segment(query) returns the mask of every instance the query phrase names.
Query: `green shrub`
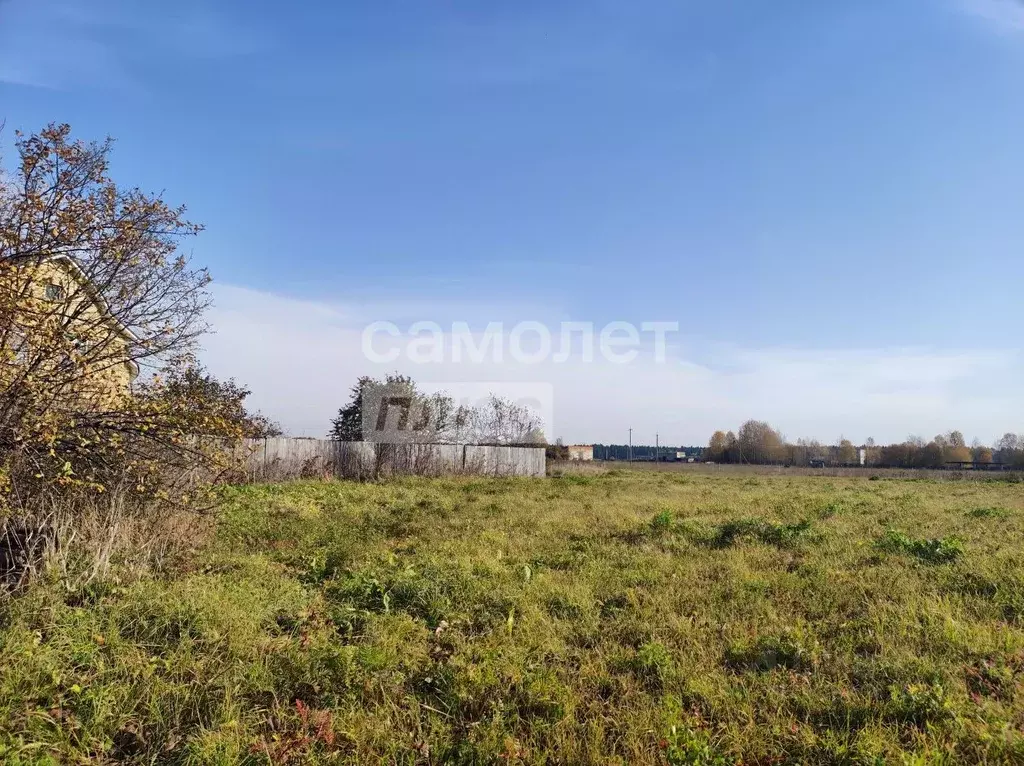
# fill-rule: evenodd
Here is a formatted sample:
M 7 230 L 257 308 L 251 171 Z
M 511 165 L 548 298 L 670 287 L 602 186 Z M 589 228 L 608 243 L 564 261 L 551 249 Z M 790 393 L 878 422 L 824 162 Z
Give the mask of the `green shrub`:
M 673 515 L 667 510 L 663 510 L 652 518 L 650 525 L 651 530 L 656 533 L 669 532 L 673 525 Z
M 890 529 L 881 539 L 876 542 L 876 547 L 884 551 L 910 555 L 928 564 L 938 564 L 949 563 L 957 560 L 964 554 L 965 550 L 962 542 L 959 538 L 951 537 L 936 539 L 912 538 L 901 532 Z
M 632 661 L 631 668 L 636 676 L 646 681 L 649 685 L 660 686 L 670 675 L 673 665 L 672 657 L 667 648 L 659 642 L 648 642 L 640 647 Z
M 727 522 L 718 526 L 712 538 L 713 544 L 718 547 L 727 547 L 744 540 L 757 542 L 782 547 L 789 547 L 810 536 L 812 524 L 808 519 L 792 524 L 771 523 L 759 518 L 751 518 Z
M 689 727 L 673 725 L 661 744 L 667 761 L 672 766 L 728 766 L 736 761 L 718 751 L 713 745 L 707 732 L 700 729 L 695 730 Z
M 978 507 L 967 512 L 968 517 L 980 519 L 992 518 L 1005 519 L 1012 515 L 1012 512 L 1004 508 L 992 507 Z

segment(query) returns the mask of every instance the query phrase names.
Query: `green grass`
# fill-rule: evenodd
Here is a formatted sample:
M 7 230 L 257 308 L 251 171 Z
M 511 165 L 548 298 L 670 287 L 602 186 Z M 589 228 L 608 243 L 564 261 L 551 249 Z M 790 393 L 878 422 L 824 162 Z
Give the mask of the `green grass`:
M 679 475 L 618 471 L 545 480 L 411 479 L 386 484 L 310 483 L 228 489 L 215 538 L 185 566 L 158 578 L 110 580 L 75 592 L 44 582 L 0 606 L 0 763 L 62 763 L 649 763 L 692 764 L 1024 762 L 1024 501 L 1024 486 L 1002 482 L 872 481 L 856 478 Z
M 939 539 L 916 539 L 896 530 L 888 530 L 877 544 L 881 550 L 911 555 L 926 563 L 935 564 L 950 563 L 960 558 L 964 552 L 963 542 L 958 537 L 951 537 Z

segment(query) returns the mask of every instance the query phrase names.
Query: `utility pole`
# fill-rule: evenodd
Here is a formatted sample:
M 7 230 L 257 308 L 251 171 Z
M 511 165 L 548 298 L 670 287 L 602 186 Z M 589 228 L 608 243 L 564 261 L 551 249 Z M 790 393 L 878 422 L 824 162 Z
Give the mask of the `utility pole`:
M 630 465 L 632 464 L 632 428 L 629 428 L 629 438 L 628 457 Z
M 656 442 L 655 463 L 660 462 L 659 436 L 656 432 Z

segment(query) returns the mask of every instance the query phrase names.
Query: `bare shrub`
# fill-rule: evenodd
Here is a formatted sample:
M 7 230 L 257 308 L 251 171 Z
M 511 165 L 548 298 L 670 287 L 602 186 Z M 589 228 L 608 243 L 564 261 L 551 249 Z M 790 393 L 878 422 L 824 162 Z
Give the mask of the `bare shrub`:
M 300 478 L 307 479 L 328 480 L 333 477 L 333 472 L 323 457 L 319 456 L 313 456 L 305 460 L 300 469 Z

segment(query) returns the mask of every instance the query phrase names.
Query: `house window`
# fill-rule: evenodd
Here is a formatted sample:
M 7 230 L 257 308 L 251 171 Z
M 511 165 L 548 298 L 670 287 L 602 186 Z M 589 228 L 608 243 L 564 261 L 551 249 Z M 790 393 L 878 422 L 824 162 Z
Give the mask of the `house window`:
M 48 301 L 59 301 L 63 300 L 65 296 L 65 292 L 62 286 L 55 284 L 47 284 L 45 288 L 45 296 Z

